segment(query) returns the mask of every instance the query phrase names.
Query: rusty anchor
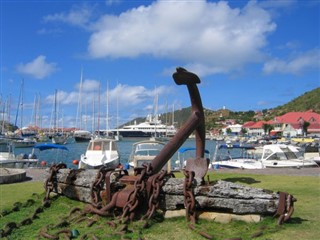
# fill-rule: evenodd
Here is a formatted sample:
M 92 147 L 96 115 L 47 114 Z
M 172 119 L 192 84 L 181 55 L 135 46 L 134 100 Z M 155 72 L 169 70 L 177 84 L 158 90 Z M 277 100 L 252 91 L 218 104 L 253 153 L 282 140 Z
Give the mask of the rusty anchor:
M 191 229 L 195 229 L 193 225 L 196 221 L 197 216 L 196 211 L 196 200 L 193 192 L 194 186 L 194 178 L 198 178 L 202 180 L 208 171 L 209 159 L 204 158 L 205 148 L 205 121 L 202 103 L 199 91 L 197 86 L 200 82 L 199 76 L 183 68 L 179 67 L 173 75 L 173 79 L 177 85 L 186 85 L 190 96 L 192 111 L 186 122 L 171 140 L 167 143 L 159 154 L 150 163 L 134 169 L 134 175 L 129 175 L 127 171 L 122 169 L 100 168 L 95 180 L 91 186 L 90 192 L 91 196 L 91 204 L 85 207 L 84 213 L 94 213 L 103 216 L 121 216 L 121 223 L 126 224 L 134 219 L 137 214 L 143 213 L 141 220 L 147 221 L 151 218 L 158 207 L 161 200 L 162 188 L 166 182 L 173 174 L 168 174 L 164 168 L 166 164 L 192 133 L 195 132 L 196 155 L 194 159 L 187 159 L 185 168 L 182 170 L 185 176 L 184 187 L 183 185 L 184 203 L 187 220 L 192 223 L 188 225 Z M 294 209 L 293 204 L 296 200 L 293 196 L 286 193 L 280 193 L 279 207 L 274 217 L 279 217 L 278 223 L 281 224 L 287 221 L 293 213 Z M 64 166 L 60 165 L 51 169 L 51 174 L 46 182 L 45 187 L 47 190 L 44 201 L 47 202 L 51 191 L 55 190 L 56 173 Z M 203 232 L 198 233 L 211 240 L 211 236 Z M 71 180 L 76 177 L 76 172 L 72 172 Z M 203 181 L 198 182 L 202 185 Z
M 205 142 L 205 124 L 203 108 L 201 99 L 197 85 L 200 81 L 197 75 L 182 68 L 177 68 L 176 72 L 172 75 L 177 85 L 186 85 L 188 89 L 191 101 L 192 109 L 191 115 L 186 122 L 173 138 L 167 143 L 159 154 L 155 157 L 151 163 L 134 169 L 134 176 L 125 174 L 120 176 L 117 180 L 120 184 L 115 192 L 108 177 L 101 177 L 101 170 L 97 176 L 95 191 L 92 195 L 95 205 L 88 208 L 91 211 L 103 215 L 108 211 L 114 208 L 118 208 L 122 209 L 122 219 L 126 222 L 133 219 L 136 211 L 137 213 L 140 205 L 141 207 L 141 202 L 150 199 L 149 204 L 148 216 L 145 215 L 144 218 L 149 218 L 153 213 L 156 206 L 160 188 L 167 173 L 162 169 L 169 160 L 182 145 L 193 131 L 195 131 L 196 141 L 196 159 L 188 159 L 184 170 L 193 177 L 189 181 L 190 183 L 194 177 L 199 178 L 203 178 L 207 172 L 208 168 L 209 160 L 204 158 Z M 97 202 L 99 192 L 103 192 L 104 200 L 100 198 L 105 206 L 100 206 Z M 106 191 L 101 191 L 96 188 L 103 186 L 102 179 L 104 181 Z M 190 188 L 186 193 L 190 198 L 192 195 Z M 195 204 L 188 208 L 192 212 Z

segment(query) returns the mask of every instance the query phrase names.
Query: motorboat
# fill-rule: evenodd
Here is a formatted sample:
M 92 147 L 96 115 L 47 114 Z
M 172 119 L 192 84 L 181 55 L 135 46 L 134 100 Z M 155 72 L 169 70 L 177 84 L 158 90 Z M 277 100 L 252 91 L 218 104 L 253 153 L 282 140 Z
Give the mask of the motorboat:
M 25 137 L 27 138 L 14 139 L 13 142 L 15 148 L 27 148 L 35 146 L 36 142 L 36 141 L 30 138 L 29 138 Z
M 313 160 L 307 159 L 303 156 L 303 151 L 299 147 L 294 145 L 278 144 L 267 144 L 256 148 L 255 154 L 258 159 L 262 162 L 265 167 L 270 168 L 294 168 L 313 167 L 317 167 L 317 163 Z
M 39 160 L 40 161 L 40 156 L 42 160 L 40 163 L 39 161 L 40 168 L 41 167 L 50 166 L 61 162 L 61 159 L 63 159 L 67 156 L 65 154 L 69 152 L 69 150 L 66 146 L 58 144 L 50 143 L 39 143 L 41 144 L 36 144 L 33 148 L 31 154 L 28 156 L 33 156 L 34 158 L 38 158 Z
M 165 142 L 154 140 L 143 140 L 145 141 L 141 141 L 133 143 L 131 153 L 129 159 L 128 166 L 126 168 L 130 167 L 133 168 L 141 167 L 148 164 L 152 162 L 152 161 L 161 151 L 166 144 Z M 164 165 L 163 169 L 167 170 L 169 173 L 171 170 L 171 162 L 170 160 Z
M 78 130 L 74 131 L 74 132 L 73 136 L 75 140 L 75 142 L 89 142 L 91 140 L 92 136 L 91 132 L 90 132 L 86 130 Z
M 313 143 L 315 144 L 307 144 L 304 148 L 304 158 L 316 162 L 319 167 L 320 165 L 320 148 L 319 143 L 317 144 Z
M 195 156 L 196 148 L 194 147 L 181 147 L 178 151 L 178 156 L 176 161 L 175 162 L 175 170 L 179 170 L 183 169 L 186 165 L 186 161 L 189 159 L 193 159 L 197 156 Z M 204 154 L 205 152 L 205 158 L 211 159 L 210 155 L 210 151 L 206 149 L 205 148 Z
M 80 157 L 79 166 L 78 164 L 79 169 L 86 169 L 99 168 L 103 166 L 107 167 L 108 168 L 116 168 L 119 166 L 120 162 L 120 155 L 117 147 L 117 143 L 116 140 L 111 139 L 107 138 L 102 138 L 98 137 L 98 138 L 91 139 L 88 144 L 85 154 L 82 154 Z
M 261 169 L 265 168 L 264 164 L 259 160 L 256 159 L 254 154 L 255 146 L 239 144 L 225 143 L 223 144 L 217 144 L 210 167 L 216 169 L 222 168 L 250 169 Z
M 38 161 L 39 161 L 36 155 L 32 154 L 21 154 L 17 156 L 16 156 L 14 152 L 14 145 L 12 141 L 6 140 L 1 140 L 0 143 L 0 167 L 3 168 L 24 168 L 35 167 L 38 165 Z
M 70 136 L 66 134 L 61 133 L 57 133 L 53 135 L 51 141 L 52 139 L 52 143 L 55 144 L 60 144 L 62 145 L 67 144 L 70 138 Z

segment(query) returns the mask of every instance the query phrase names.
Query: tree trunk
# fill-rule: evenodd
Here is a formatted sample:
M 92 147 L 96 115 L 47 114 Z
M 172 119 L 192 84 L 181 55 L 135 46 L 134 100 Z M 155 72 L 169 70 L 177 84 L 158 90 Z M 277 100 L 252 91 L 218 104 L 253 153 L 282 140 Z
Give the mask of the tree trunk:
M 279 194 L 265 189 L 255 188 L 220 180 L 218 181 L 201 185 L 199 179 L 194 179 L 192 184 L 194 194 L 196 201 L 197 210 L 213 211 L 218 212 L 240 214 L 252 214 L 269 215 L 275 213 L 278 207 L 279 199 Z M 61 169 L 57 174 L 57 187 L 55 190 L 58 194 L 62 194 L 70 198 L 89 203 L 92 203 L 91 194 L 91 187 L 96 179 L 96 176 L 99 170 L 79 170 Z M 164 183 L 160 195 L 160 208 L 165 211 L 184 209 L 184 195 L 183 191 L 184 187 L 184 179 L 170 178 Z

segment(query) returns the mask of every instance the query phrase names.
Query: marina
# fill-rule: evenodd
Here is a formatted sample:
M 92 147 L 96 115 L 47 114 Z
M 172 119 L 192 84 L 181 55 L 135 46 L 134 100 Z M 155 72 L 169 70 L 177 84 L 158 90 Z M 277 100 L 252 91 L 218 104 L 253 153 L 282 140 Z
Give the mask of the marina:
M 81 155 L 85 153 L 88 146 L 88 142 L 71 142 L 64 145 L 70 150 L 66 154 L 62 154 L 58 156 L 60 162 L 67 164 L 67 167 L 75 169 L 79 167 L 74 164 L 74 160 L 80 161 Z M 133 145 L 142 140 L 141 138 L 133 138 L 131 139 L 124 139 L 121 141 L 117 141 L 117 146 L 119 153 L 120 159 L 120 163 L 124 166 L 129 163 L 130 155 L 132 151 Z M 214 154 L 217 148 L 217 144 L 221 144 L 221 141 L 210 140 L 208 138 L 205 143 L 206 143 L 206 152 L 211 154 L 206 154 L 210 159 L 210 166 L 212 169 L 216 168 L 221 168 L 222 166 L 217 167 L 219 164 L 219 160 L 213 164 L 216 157 Z M 45 161 L 48 166 L 57 161 L 57 154 L 46 150 L 45 152 L 41 153 L 41 157 L 39 160 L 39 162 Z M 181 169 L 182 164 L 181 164 L 179 159 L 181 158 L 179 150 L 171 157 L 171 169 Z M 28 148 L 15 148 L 15 156 L 21 155 L 32 152 L 32 147 Z M 194 148 L 195 144 L 195 139 L 189 138 L 191 139 L 187 139 L 180 149 L 187 148 Z M 233 157 L 239 156 L 242 152 L 241 148 L 235 149 L 231 152 Z M 318 167 L 315 164 L 314 167 Z M 318 152 L 314 154 L 319 154 Z M 146 138 L 143 140 L 147 140 Z M 251 158 L 252 161 L 252 155 Z
M 68 168 L 75 168 L 73 169 L 79 168 L 73 164 L 73 160 L 80 160 L 80 156 L 85 153 L 89 142 L 78 142 L 80 143 L 72 142 L 74 143 L 69 143 L 65 145 L 69 150 L 67 154 L 59 156 L 60 157 L 60 161 L 66 163 Z M 121 141 L 117 142 L 118 148 L 120 155 L 120 163 L 124 165 L 128 162 L 132 148 L 133 144 L 141 139 L 126 139 Z M 52 164 L 56 157 L 55 153 L 47 152 L 43 152 L 39 161 L 46 161 L 48 165 Z M 18 148 L 14 150 L 16 155 L 23 154 L 27 152 L 31 153 L 32 148 Z M 194 147 L 195 141 L 194 139 L 188 139 L 183 145 L 183 147 Z M 213 150 L 215 146 L 215 141 L 207 140 L 206 144 L 208 148 Z M 172 164 L 174 167 L 174 163 L 178 158 L 178 152 L 172 158 Z

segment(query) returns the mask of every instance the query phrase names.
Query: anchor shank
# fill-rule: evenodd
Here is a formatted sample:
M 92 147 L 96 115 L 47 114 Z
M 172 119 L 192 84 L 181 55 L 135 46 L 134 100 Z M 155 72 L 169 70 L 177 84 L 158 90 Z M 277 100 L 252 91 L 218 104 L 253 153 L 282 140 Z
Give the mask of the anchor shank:
M 199 114 L 200 113 L 196 112 L 189 117 L 187 121 L 171 140 L 166 144 L 159 154 L 155 157 L 151 163 L 152 169 L 153 174 L 159 172 L 166 163 L 183 144 L 189 136 L 199 124 Z

